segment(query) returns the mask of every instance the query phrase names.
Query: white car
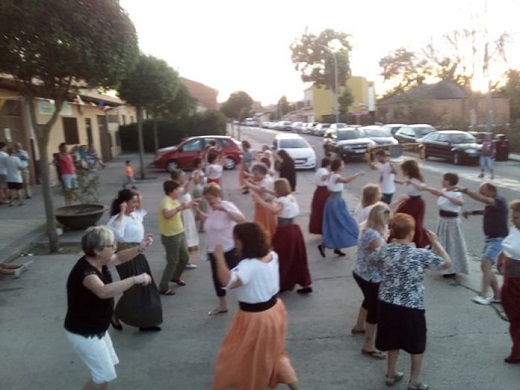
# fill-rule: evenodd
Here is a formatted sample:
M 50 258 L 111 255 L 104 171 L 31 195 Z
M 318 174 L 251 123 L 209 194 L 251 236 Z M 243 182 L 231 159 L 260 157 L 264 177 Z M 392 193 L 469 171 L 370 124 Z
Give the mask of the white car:
M 279 134 L 275 136 L 273 143 L 273 149 L 275 153 L 281 149 L 285 149 L 290 156 L 294 159 L 296 169 L 307 169 L 312 170 L 316 168 L 316 155 L 314 150 L 306 139 L 296 134 Z

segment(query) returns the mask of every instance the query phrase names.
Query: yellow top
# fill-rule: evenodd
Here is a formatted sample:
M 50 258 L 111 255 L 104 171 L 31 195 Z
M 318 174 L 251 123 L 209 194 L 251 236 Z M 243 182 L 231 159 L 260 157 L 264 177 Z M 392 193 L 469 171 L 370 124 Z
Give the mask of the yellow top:
M 164 196 L 160 203 L 158 211 L 159 223 L 159 231 L 161 235 L 168 236 L 173 236 L 184 232 L 184 228 L 181 217 L 181 212 L 177 212 L 175 215 L 168 219 L 165 218 L 163 214 L 163 210 L 172 210 L 180 206 L 179 200 L 175 200 L 168 196 Z

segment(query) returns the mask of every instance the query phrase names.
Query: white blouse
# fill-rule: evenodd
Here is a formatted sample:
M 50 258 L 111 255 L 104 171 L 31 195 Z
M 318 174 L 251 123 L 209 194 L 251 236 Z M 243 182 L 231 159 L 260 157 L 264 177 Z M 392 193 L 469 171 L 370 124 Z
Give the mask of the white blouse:
M 329 178 L 328 183 L 328 190 L 332 192 L 340 192 L 344 190 L 344 183 L 340 182 L 335 182 L 337 178 L 341 178 L 342 176 L 341 175 L 336 173 L 332 173 Z
M 415 196 L 420 196 L 421 194 L 421 190 L 420 190 L 415 186 L 423 186 L 421 185 L 425 184 L 416 178 L 407 178 L 410 183 L 406 186 L 406 190 L 405 191 L 407 195 L 412 197 Z
M 368 219 L 369 214 L 372 209 L 376 204 L 376 203 L 373 204 L 365 207 L 364 208 L 360 202 L 356 207 L 354 211 L 354 218 L 358 224 L 359 225 Z
M 514 260 L 520 261 L 520 230 L 515 226 L 511 226 L 509 234 L 502 242 L 502 249 L 505 255 Z
M 293 196 L 289 195 L 288 196 L 276 198 L 276 202 L 282 205 L 282 209 L 279 214 L 279 218 L 284 218 L 291 219 L 297 217 L 299 213 L 299 208 L 298 204 L 296 200 Z
M 437 204 L 440 210 L 448 211 L 458 213 L 462 212 L 461 211 L 462 207 L 455 204 L 448 199 L 443 196 L 439 196 L 437 202 Z M 443 188 L 442 192 L 448 194 L 448 196 L 463 200 L 462 199 L 464 195 L 460 192 L 456 191 L 449 191 Z
M 190 202 L 192 201 L 192 197 L 190 193 L 185 191 L 185 187 L 181 187 L 180 191 L 179 202 L 181 203 Z
M 266 175 L 258 184 L 258 186 L 267 190 L 272 191 L 274 190 L 274 182 L 273 178 L 269 175 Z M 269 202 L 273 199 L 273 195 L 271 193 L 267 192 L 262 192 L 261 195 L 262 199 Z
M 233 285 L 238 278 L 240 278 L 242 285 L 236 289 L 236 296 L 239 301 L 252 304 L 257 303 L 266 302 L 279 292 L 279 267 L 278 256 L 275 252 L 271 251 L 272 261 L 265 263 L 257 259 L 243 259 L 236 267 L 231 270 L 231 275 L 230 280 L 226 289 Z
M 315 174 L 315 182 L 316 186 L 323 187 L 327 187 L 330 173 L 326 168 L 322 167 L 317 170 Z M 322 177 L 327 176 L 324 178 Z
M 144 238 L 145 231 L 143 223 L 143 219 L 147 212 L 143 210 L 136 210 L 128 215 L 124 215 L 121 221 L 115 221 L 119 214 L 112 216 L 106 225 L 114 234 L 117 241 L 131 243 L 140 243 Z
M 223 169 L 222 165 L 216 164 L 212 164 L 207 167 L 207 175 L 208 179 L 212 179 L 214 180 L 220 178 L 222 175 Z

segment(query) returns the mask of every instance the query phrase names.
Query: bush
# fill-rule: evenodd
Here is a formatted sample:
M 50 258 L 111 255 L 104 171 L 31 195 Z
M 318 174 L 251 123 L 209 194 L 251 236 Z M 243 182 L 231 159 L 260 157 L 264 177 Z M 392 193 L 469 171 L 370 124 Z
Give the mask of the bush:
M 225 135 L 226 127 L 226 119 L 224 115 L 218 111 L 205 111 L 186 118 L 182 118 L 177 120 L 157 120 L 157 126 L 158 140 L 159 148 L 176 145 L 186 136 L 215 135 Z M 126 152 L 135 152 L 139 150 L 138 135 L 138 127 L 137 122 L 129 125 L 119 127 L 122 150 Z M 153 130 L 154 120 L 145 120 L 143 123 L 143 135 L 145 152 L 151 153 L 155 152 Z

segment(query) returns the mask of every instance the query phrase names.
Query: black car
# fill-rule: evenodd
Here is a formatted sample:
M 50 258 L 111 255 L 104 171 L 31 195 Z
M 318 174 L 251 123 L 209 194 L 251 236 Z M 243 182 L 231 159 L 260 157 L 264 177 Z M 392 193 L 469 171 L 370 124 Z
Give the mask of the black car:
M 376 145 L 376 143 L 365 135 L 364 132 L 359 129 L 346 127 L 339 129 L 330 128 L 325 132 L 323 144 L 325 155 L 330 156 L 331 152 L 337 156 L 345 160 L 352 158 L 363 158 L 370 148 Z
M 394 134 L 394 138 L 400 143 L 417 143 L 417 140 L 423 137 L 432 132 L 437 131 L 437 129 L 430 125 L 426 124 L 415 124 L 413 125 L 404 125 Z
M 442 130 L 427 134 L 427 135 L 418 141 L 423 149 L 424 158 L 433 157 L 440 157 L 450 161 L 457 165 L 461 164 L 465 162 L 474 164 L 478 163 L 480 155 L 481 147 L 474 136 L 465 131 L 453 130 Z
M 484 139 L 486 135 L 491 135 L 492 138 L 495 144 L 495 161 L 507 161 L 509 158 L 510 147 L 508 137 L 504 134 L 498 134 L 494 135 L 490 132 L 486 132 L 470 131 L 469 133 L 473 135 L 476 139 L 478 144 L 481 144 Z

